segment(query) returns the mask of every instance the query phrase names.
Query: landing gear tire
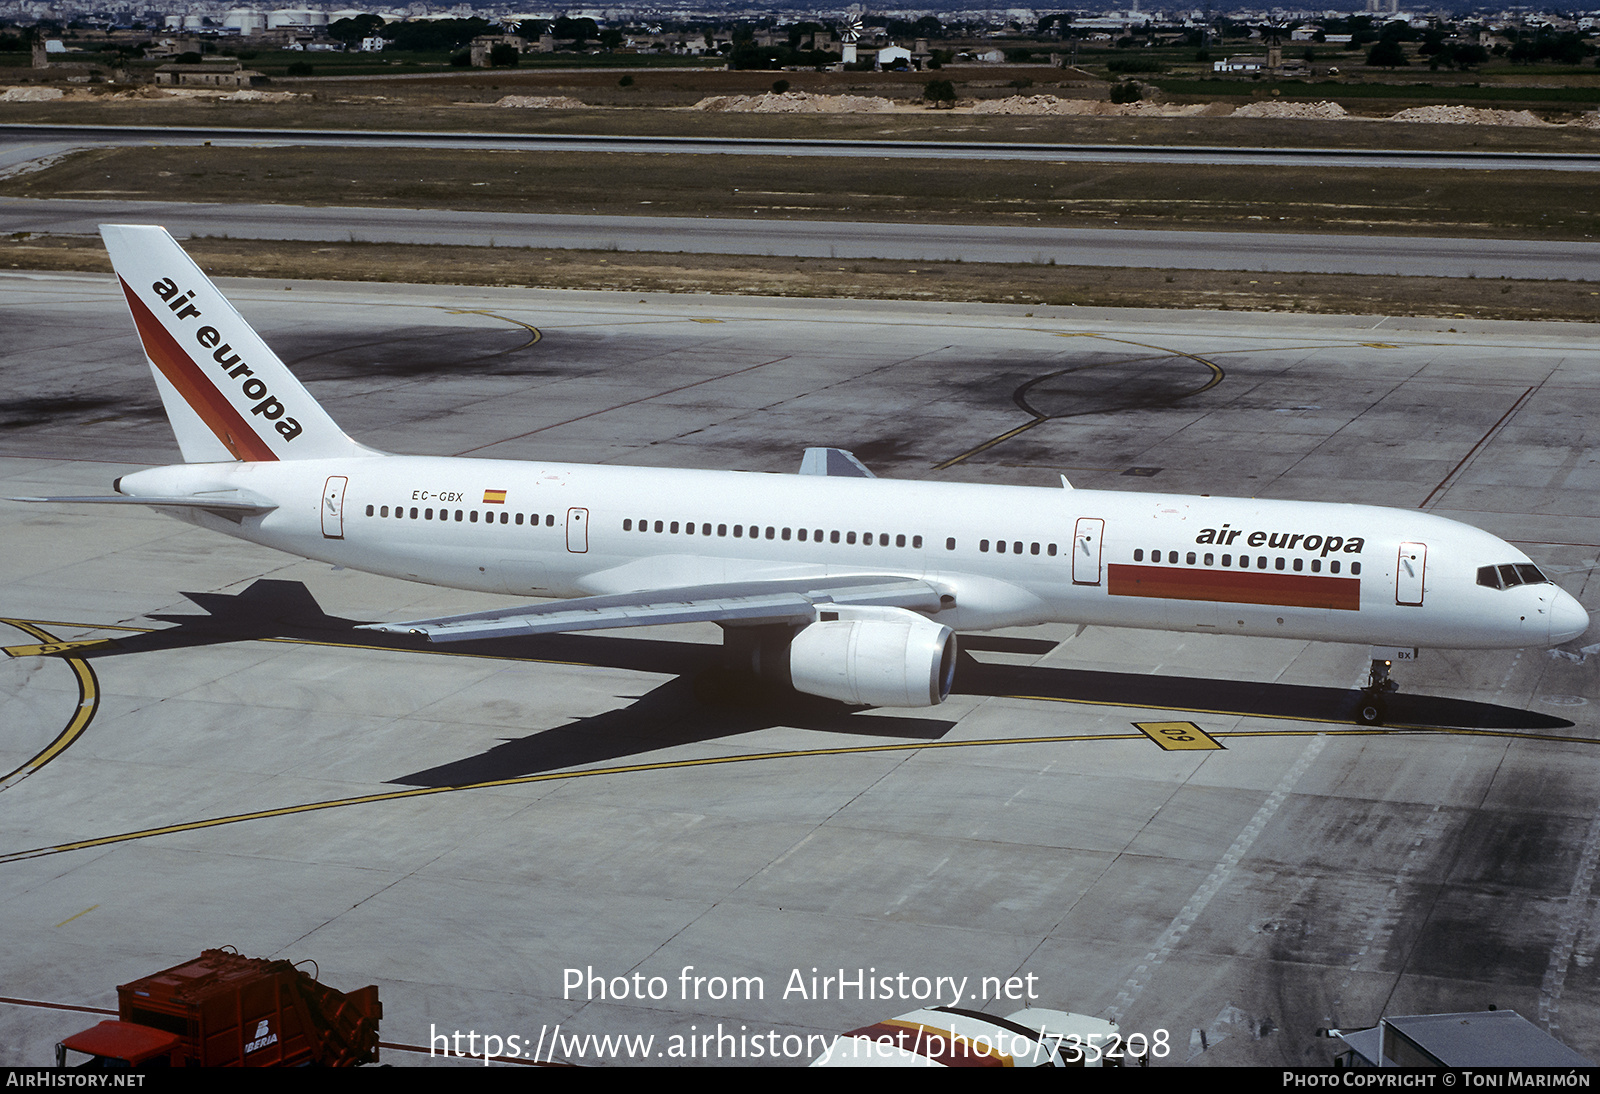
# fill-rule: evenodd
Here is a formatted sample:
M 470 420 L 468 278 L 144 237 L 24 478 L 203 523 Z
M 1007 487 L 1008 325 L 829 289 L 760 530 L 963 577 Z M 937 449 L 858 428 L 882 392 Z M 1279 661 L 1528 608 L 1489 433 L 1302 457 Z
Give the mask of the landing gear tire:
M 1357 709 L 1357 720 L 1359 724 L 1375 726 L 1384 724 L 1387 713 L 1387 696 L 1398 690 L 1398 685 L 1390 678 L 1389 671 L 1392 663 L 1388 660 L 1372 659 L 1367 684 L 1361 690 L 1361 699 Z

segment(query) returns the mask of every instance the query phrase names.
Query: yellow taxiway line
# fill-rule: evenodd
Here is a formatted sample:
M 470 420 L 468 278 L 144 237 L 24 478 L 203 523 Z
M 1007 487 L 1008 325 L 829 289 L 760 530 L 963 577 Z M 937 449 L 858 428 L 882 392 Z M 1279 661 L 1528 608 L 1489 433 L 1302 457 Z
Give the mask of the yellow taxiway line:
M 0 788 L 26 777 L 48 764 L 79 738 L 91 722 L 99 705 L 100 691 L 95 673 L 87 661 L 78 657 L 68 656 L 62 658 L 77 678 L 79 689 L 79 700 L 65 728 L 45 749 L 12 771 L 0 777 Z M 99 645 L 98 641 L 91 643 L 63 642 L 32 622 L 0 617 L 0 621 L 40 640 L 40 646 L 26 648 L 36 655 L 61 652 L 86 645 Z

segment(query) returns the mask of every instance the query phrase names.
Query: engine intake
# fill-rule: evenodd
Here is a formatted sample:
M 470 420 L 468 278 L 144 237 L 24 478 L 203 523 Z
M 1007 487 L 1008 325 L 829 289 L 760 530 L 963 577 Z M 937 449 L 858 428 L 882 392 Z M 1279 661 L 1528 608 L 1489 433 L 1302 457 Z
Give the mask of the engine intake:
M 730 629 L 729 646 L 740 666 L 809 694 L 853 704 L 893 707 L 928 707 L 944 702 L 953 685 L 957 648 L 953 630 L 906 609 L 840 606 L 825 613 L 825 618 L 796 630 L 757 628 L 738 636 Z

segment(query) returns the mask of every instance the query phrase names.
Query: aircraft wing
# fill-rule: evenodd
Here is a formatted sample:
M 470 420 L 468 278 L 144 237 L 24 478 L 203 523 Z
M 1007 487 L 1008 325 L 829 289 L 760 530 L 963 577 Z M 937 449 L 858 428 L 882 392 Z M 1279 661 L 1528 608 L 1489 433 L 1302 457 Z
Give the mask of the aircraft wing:
M 613 594 L 413 621 L 365 625 L 359 628 L 395 634 L 419 634 L 438 642 L 688 622 L 808 624 L 816 620 L 818 611 L 829 605 L 896 607 L 932 612 L 942 607 L 941 590 L 925 581 L 894 576 L 860 575 L 804 581 L 748 582 Z

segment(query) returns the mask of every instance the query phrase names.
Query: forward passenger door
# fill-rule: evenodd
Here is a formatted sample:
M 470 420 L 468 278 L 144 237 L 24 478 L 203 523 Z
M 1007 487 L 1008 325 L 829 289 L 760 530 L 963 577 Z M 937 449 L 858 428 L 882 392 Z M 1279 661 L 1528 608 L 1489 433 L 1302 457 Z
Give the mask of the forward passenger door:
M 1426 555 L 1426 544 L 1409 542 L 1400 544 L 1396 578 L 1396 604 L 1408 606 L 1419 606 L 1423 604 Z
M 1076 523 L 1072 552 L 1072 578 L 1075 585 L 1099 585 L 1101 581 L 1102 543 L 1105 521 L 1100 518 L 1079 518 Z

